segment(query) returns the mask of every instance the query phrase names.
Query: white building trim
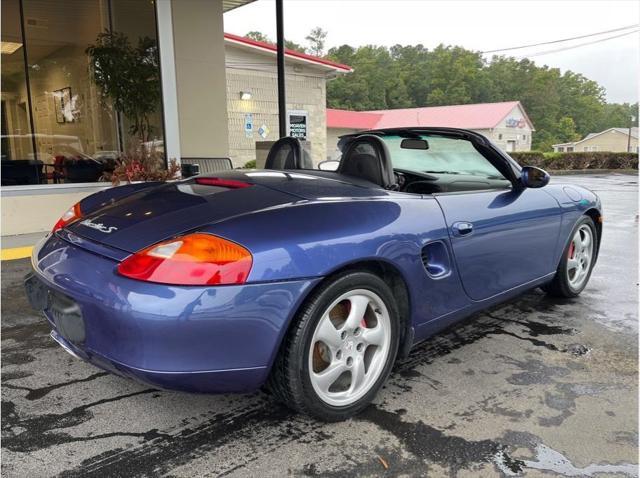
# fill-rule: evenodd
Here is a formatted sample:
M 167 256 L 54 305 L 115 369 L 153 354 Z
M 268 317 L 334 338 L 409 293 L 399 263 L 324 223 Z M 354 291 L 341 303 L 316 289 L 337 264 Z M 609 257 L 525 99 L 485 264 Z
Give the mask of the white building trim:
M 177 94 L 173 26 L 172 17 L 171 0 L 156 0 L 158 40 L 162 86 L 162 95 L 164 118 L 164 146 L 167 160 L 175 159 L 180 164 L 181 153 L 180 148 L 180 135 Z

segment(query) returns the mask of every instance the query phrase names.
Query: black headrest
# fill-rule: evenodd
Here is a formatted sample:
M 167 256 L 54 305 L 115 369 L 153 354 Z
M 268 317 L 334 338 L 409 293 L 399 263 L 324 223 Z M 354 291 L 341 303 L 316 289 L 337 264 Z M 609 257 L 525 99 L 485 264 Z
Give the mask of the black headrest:
M 397 186 L 388 150 L 385 144 L 378 136 L 372 135 L 361 135 L 350 141 L 346 146 L 337 172 L 343 174 L 362 178 L 374 183 L 386 189 L 393 189 Z
M 265 169 L 283 170 L 290 169 L 313 169 L 313 164 L 310 156 L 304 149 L 299 139 L 291 137 L 284 137 L 275 142 L 271 148 L 268 154 L 265 165 Z

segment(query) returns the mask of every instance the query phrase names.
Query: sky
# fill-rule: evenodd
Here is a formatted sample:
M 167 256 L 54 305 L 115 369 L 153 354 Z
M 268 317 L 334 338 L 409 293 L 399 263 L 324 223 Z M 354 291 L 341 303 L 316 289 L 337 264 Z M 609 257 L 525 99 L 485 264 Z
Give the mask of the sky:
M 389 46 L 396 44 L 422 44 L 430 49 L 440 44 L 461 46 L 475 51 L 485 51 L 580 36 L 640 24 L 640 0 L 536 0 L 448 0 L 284 0 L 284 22 L 285 38 L 300 44 L 306 44 L 305 37 L 312 28 L 319 26 L 328 32 L 326 48 L 346 44 L 357 46 L 371 44 Z M 637 102 L 639 97 L 640 33 L 633 34 L 560 52 L 548 52 L 567 46 L 578 45 L 628 32 L 628 30 L 557 44 L 504 52 L 516 57 L 529 57 L 538 64 L 577 72 L 597 82 L 606 89 L 606 101 L 611 102 Z M 260 31 L 275 39 L 275 0 L 258 0 L 253 3 L 228 12 L 224 16 L 225 32 L 243 35 L 250 31 Z

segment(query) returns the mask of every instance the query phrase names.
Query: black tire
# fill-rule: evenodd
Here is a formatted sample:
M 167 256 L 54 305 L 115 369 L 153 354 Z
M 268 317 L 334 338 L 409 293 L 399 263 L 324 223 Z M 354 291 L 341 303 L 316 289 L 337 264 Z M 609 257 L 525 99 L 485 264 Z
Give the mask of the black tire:
M 391 290 L 381 278 L 369 272 L 355 270 L 336 275 L 315 290 L 300 309 L 285 338 L 274 364 L 266 386 L 276 399 L 298 412 L 306 414 L 324 421 L 333 422 L 348 419 L 363 410 L 370 403 L 389 375 L 397 354 L 400 328 L 399 324 L 400 316 Z M 388 310 L 391 320 L 391 345 L 382 373 L 362 398 L 347 406 L 338 407 L 327 404 L 316 393 L 311 383 L 309 368 L 309 352 L 314 332 L 319 321 L 328 307 L 343 294 L 355 289 L 365 289 L 375 293 L 382 299 Z
M 583 216 L 575 225 L 569 237 L 572 238 L 576 232 L 581 226 L 586 224 L 591 230 L 593 241 L 593 257 L 590 264 L 586 279 L 579 288 L 575 288 L 569 283 L 567 271 L 569 251 L 571 243 L 571 238 L 568 242 L 563 251 L 562 256 L 555 275 L 552 281 L 541 287 L 546 293 L 552 296 L 566 298 L 573 298 L 578 296 L 584 289 L 587 285 L 596 262 L 598 247 L 598 237 L 595 225 L 591 217 L 587 216 Z

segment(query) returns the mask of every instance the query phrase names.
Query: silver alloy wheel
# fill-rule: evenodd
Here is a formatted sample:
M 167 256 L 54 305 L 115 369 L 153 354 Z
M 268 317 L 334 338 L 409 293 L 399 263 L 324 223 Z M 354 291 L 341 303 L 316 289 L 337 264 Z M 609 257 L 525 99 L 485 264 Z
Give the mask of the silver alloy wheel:
M 326 403 L 333 406 L 348 406 L 360 399 L 368 392 L 383 372 L 389 354 L 391 341 L 391 319 L 386 305 L 378 295 L 371 291 L 363 289 L 356 289 L 348 292 L 339 297 L 326 309 L 317 325 L 310 345 L 309 360 L 310 381 L 319 398 Z
M 593 233 L 591 228 L 587 224 L 582 224 L 575 233 L 570 244 L 567 259 L 567 277 L 569 284 L 575 291 L 582 287 L 588 276 L 593 256 L 594 246 Z

